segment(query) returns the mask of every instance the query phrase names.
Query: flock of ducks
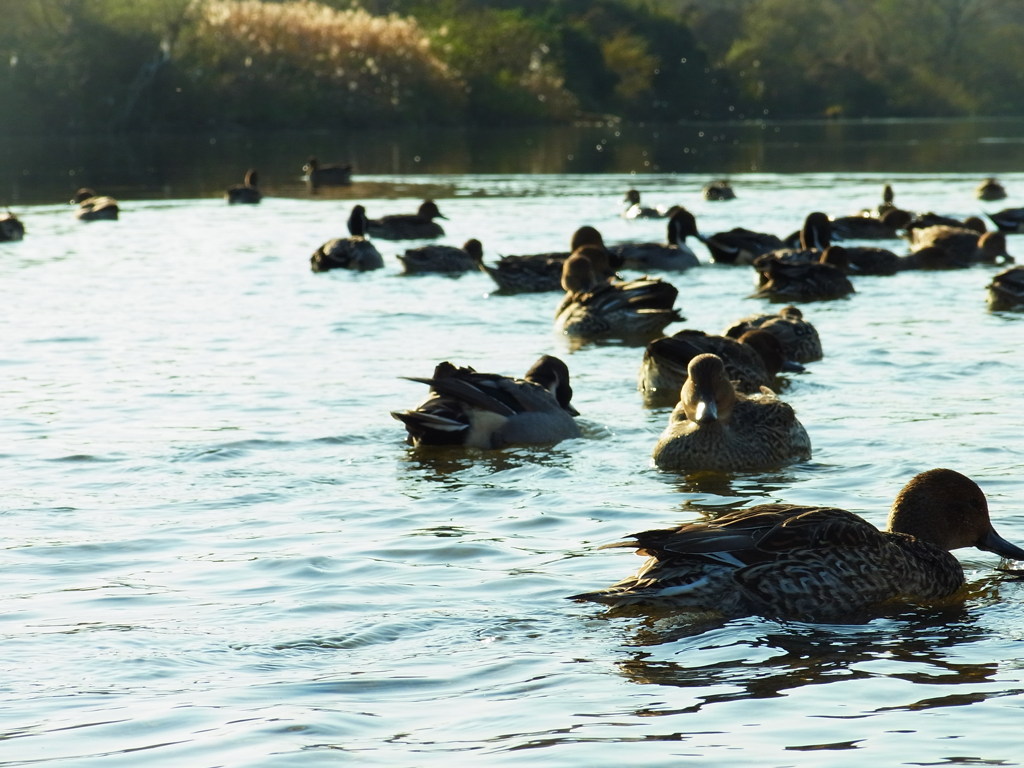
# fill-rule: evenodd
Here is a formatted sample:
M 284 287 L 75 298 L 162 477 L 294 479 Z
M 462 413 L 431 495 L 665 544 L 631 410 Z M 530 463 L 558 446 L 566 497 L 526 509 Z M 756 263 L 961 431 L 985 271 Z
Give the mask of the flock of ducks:
M 636 385 L 646 405 L 673 408 L 651 454 L 654 465 L 665 471 L 760 471 L 811 458 L 811 440 L 792 407 L 776 395 L 778 378 L 824 356 L 817 331 L 794 304 L 848 297 L 857 275 L 1009 264 L 1005 233 L 1024 232 L 1024 207 L 989 215 L 996 229 L 989 232 L 982 219 L 963 220 L 899 210 L 887 184 L 879 207 L 834 219 L 819 211 L 808 214 L 801 229 L 786 238 L 739 228 L 703 236 L 692 213 L 680 206 L 663 209 L 644 207 L 636 189 L 626 192 L 624 217 L 665 219 L 665 242 L 607 245 L 594 226 L 578 227 L 565 252 L 505 256 L 485 265 L 481 241 L 472 238 L 462 246 L 422 245 L 397 256 L 405 274 L 486 272 L 502 293 L 562 291 L 552 323 L 559 332 L 579 341 L 614 337 L 645 346 Z M 637 573 L 610 587 L 572 597 L 617 606 L 652 604 L 731 615 L 750 613 L 803 618 L 850 617 L 890 600 L 928 601 L 949 597 L 964 584 L 964 572 L 950 550 L 971 545 L 1013 560 L 1024 560 L 1024 550 L 1000 537 L 991 524 L 985 495 L 971 479 L 949 469 L 933 469 L 913 477 L 896 497 L 884 532 L 847 510 L 780 504 L 761 505 L 672 529 L 644 531 L 610 547 L 632 547 L 649 558 Z M 545 354 L 520 378 L 439 363 L 430 377 L 409 379 L 429 386 L 427 399 L 414 408 L 394 412 L 413 447 L 443 446 L 490 450 L 515 445 L 549 445 L 581 436 L 566 363 Z M 743 318 L 719 334 L 688 329 L 664 336 L 666 326 L 685 319 L 675 305 L 679 291 L 663 277 L 621 278 L 619 270 L 681 272 L 701 264 L 686 242 L 692 237 L 706 246 L 713 262 L 754 269 L 755 295 L 786 304 L 780 311 Z M 385 262 L 371 239 L 399 241 L 442 238 L 444 217 L 435 201 L 425 200 L 414 213 L 368 218 L 364 205 L 354 205 L 348 220 L 348 235 L 326 242 L 309 257 L 312 271 L 381 269 Z M 1024 266 L 1012 266 L 996 275 L 987 288 L 992 309 L 1024 307 Z M 80 220 L 118 219 L 118 201 L 81 188 L 72 200 Z M 304 168 L 310 187 L 351 183 L 351 166 L 321 166 L 311 157 Z M 255 169 L 224 194 L 230 204 L 258 204 L 262 198 Z M 905 237 L 911 246 L 908 254 L 841 242 L 890 238 Z M 21 240 L 25 226 L 10 212 L 0 217 L 0 240 Z M 729 182 L 720 180 L 704 187 L 704 199 L 726 201 L 736 197 Z M 976 191 L 980 200 L 1006 197 L 997 180 L 987 179 Z
M 702 236 L 691 213 L 678 206 L 664 210 L 644 207 L 635 189 L 625 195 L 626 217 L 667 219 L 666 243 L 606 246 L 599 232 L 589 225 L 574 232 L 567 252 L 503 257 L 495 265 L 467 259 L 457 269 L 486 271 L 503 292 L 562 290 L 553 325 L 564 335 L 581 339 L 612 338 L 646 341 L 637 384 L 646 405 L 672 407 L 667 425 L 652 450 L 652 462 L 664 471 L 760 471 L 811 458 L 811 440 L 792 407 L 776 395 L 777 376 L 822 358 L 821 338 L 796 305 L 742 319 L 719 335 L 688 329 L 665 337 L 666 326 L 683 318 L 674 305 L 679 292 L 661 277 L 619 278 L 619 269 L 687 270 L 700 264 L 686 242 L 690 236 L 706 244 L 714 261 L 754 268 L 757 294 L 779 302 L 806 302 L 839 298 L 853 293 L 856 275 L 1013 263 L 1001 225 L 992 233 L 979 223 L 897 210 L 887 185 L 879 209 L 836 220 L 812 211 L 800 231 L 787 238 L 741 230 Z M 611 546 L 632 548 L 649 557 L 637 573 L 610 587 L 572 596 L 617 607 L 650 604 L 730 615 L 749 613 L 815 619 L 857 616 L 889 600 L 932 601 L 952 596 L 964 583 L 963 569 L 950 550 L 971 545 L 1013 560 L 1024 560 L 1024 550 L 1000 537 L 992 526 L 984 493 L 969 477 L 945 468 L 918 474 L 898 493 L 885 531 L 842 509 L 776 504 L 762 505 L 673 529 L 646 531 Z M 441 363 L 431 378 L 412 379 L 431 387 L 427 399 L 415 408 L 391 414 L 405 425 L 411 446 L 458 446 L 494 450 L 514 443 L 551 444 L 578 436 L 567 365 L 546 355 L 522 379 Z M 909 239 L 909 254 L 833 241 L 892 238 L 898 234 Z M 438 258 L 436 272 L 457 271 Z M 1017 266 L 1000 275 L 1021 275 Z

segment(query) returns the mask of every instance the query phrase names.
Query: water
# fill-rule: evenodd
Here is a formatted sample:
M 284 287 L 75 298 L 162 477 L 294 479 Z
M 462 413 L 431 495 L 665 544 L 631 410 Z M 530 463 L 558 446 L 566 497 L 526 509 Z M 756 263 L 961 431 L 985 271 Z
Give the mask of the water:
M 864 624 L 839 625 L 651 614 L 613 617 L 564 596 L 617 581 L 641 562 L 626 552 L 596 549 L 629 533 L 771 500 L 843 506 L 881 525 L 895 493 L 915 472 L 942 465 L 967 473 L 985 489 L 1000 533 L 1024 545 L 1020 479 L 1024 447 L 1020 418 L 1022 314 L 987 312 L 984 289 L 995 268 L 859 278 L 850 300 L 805 305 L 827 354 L 783 390 L 812 437 L 814 459 L 770 473 L 677 476 L 653 470 L 649 455 L 668 411 L 644 409 L 634 385 L 642 349 L 610 343 L 575 349 L 551 331 L 556 295 L 497 296 L 488 276 L 402 278 L 394 256 L 403 246 L 379 242 L 388 268 L 369 274 L 310 273 L 307 256 L 322 242 L 343 232 L 349 199 L 271 196 L 259 207 L 229 207 L 218 199 L 171 194 L 127 198 L 119 223 L 79 224 L 62 202 L 18 204 L 27 239 L 0 247 L 5 543 L 0 765 L 120 766 L 463 765 L 657 765 L 801 766 L 975 764 L 1022 765 L 1019 725 L 1024 705 L 1024 584 L 998 574 L 991 554 L 961 550 L 970 585 L 962 604 L 895 608 Z M 426 190 L 437 191 L 451 243 L 479 236 L 487 257 L 562 248 L 578 223 L 595 224 L 609 240 L 662 238 L 662 223 L 620 219 L 620 195 L 636 185 L 648 203 L 687 204 L 708 233 L 740 225 L 788 235 L 812 207 L 840 215 L 877 203 L 883 182 L 892 182 L 900 205 L 964 216 L 1004 206 L 974 201 L 972 189 L 988 170 L 966 171 L 735 172 L 736 202 L 706 204 L 698 196 L 704 173 L 370 174 L 347 192 L 375 214 L 411 209 Z M 425 376 L 440 359 L 520 375 L 542 353 L 561 355 L 569 364 L 585 437 L 550 448 L 426 455 L 410 450 L 389 411 L 417 405 L 427 389 L 400 376 Z M 680 287 L 684 326 L 718 332 L 737 318 L 770 306 L 751 298 L 751 270 L 708 265 L 669 279 Z M 1016 202 L 1024 191 L 1023 170 L 999 174 Z M 1024 238 L 1010 237 L 1010 252 L 1024 257 Z

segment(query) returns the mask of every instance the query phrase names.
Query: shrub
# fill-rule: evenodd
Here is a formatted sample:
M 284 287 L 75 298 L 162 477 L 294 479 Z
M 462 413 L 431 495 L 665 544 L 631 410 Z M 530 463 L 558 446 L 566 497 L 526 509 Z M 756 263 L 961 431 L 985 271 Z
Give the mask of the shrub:
M 289 0 L 278 4 L 253 0 L 199 0 L 197 17 L 177 61 L 192 88 L 192 108 L 209 109 L 223 121 L 251 127 L 269 127 L 327 125 L 364 126 L 401 121 L 457 122 L 461 116 L 465 89 L 460 81 L 432 51 L 429 40 L 414 20 L 394 15 L 375 17 L 361 9 L 335 10 L 312 0 Z

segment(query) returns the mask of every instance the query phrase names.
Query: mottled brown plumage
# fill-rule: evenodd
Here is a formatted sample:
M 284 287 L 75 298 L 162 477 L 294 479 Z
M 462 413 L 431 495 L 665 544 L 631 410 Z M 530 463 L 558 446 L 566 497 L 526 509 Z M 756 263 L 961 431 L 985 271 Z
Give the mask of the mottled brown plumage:
M 981 489 L 970 479 L 949 469 L 933 469 L 915 476 L 896 496 L 885 532 L 852 513 L 838 508 L 769 504 L 729 512 L 713 520 L 690 523 L 674 529 L 651 530 L 632 535 L 632 540 L 606 546 L 636 549 L 649 558 L 636 574 L 604 590 L 572 596 L 616 606 L 652 604 L 693 611 L 712 611 L 728 615 L 758 614 L 801 619 L 862 619 L 879 604 L 895 600 L 916 602 L 937 600 L 954 595 L 964 582 L 963 570 L 951 549 L 971 546 L 1012 559 L 1024 559 L 1024 550 L 999 537 L 990 522 L 987 502 Z
M 462 248 L 446 245 L 429 245 L 407 250 L 397 257 L 402 265 L 404 274 L 428 274 L 432 273 L 455 274 L 479 270 L 483 256 L 483 248 L 481 242 L 475 238 L 467 241 Z
M 780 400 L 768 388 L 753 396 L 737 393 L 726 372 L 722 358 L 712 354 L 700 354 L 689 362 L 687 379 L 681 390 L 679 401 L 653 451 L 654 463 L 662 470 L 690 472 L 705 470 L 725 472 L 754 471 L 777 467 L 790 462 L 811 458 L 811 441 L 791 406 Z
M 561 333 L 579 340 L 610 338 L 633 339 L 645 341 L 662 333 L 666 325 L 684 319 L 673 306 L 679 291 L 670 284 L 659 279 L 646 277 L 629 281 L 610 281 L 605 276 L 604 258 L 608 252 L 591 246 L 582 246 L 564 263 L 562 283 L 566 292 L 555 313 L 555 329 Z
M 780 341 L 786 358 L 801 363 L 813 362 L 823 358 L 823 350 L 819 335 L 814 325 L 805 319 L 800 309 L 794 306 L 785 306 L 776 313 L 762 313 L 743 318 L 725 330 L 724 334 L 737 339 L 748 331 L 754 329 L 762 329 L 771 333 Z
M 774 387 L 776 377 L 782 370 L 799 371 L 803 367 L 786 358 L 780 341 L 768 331 L 754 329 L 745 333 L 737 339 L 687 329 L 651 342 L 646 347 L 638 375 L 638 388 L 646 405 L 650 407 L 671 406 L 678 401 L 681 389 L 687 377 L 687 371 L 690 361 L 699 354 L 710 353 L 722 358 L 728 376 L 738 391 L 747 394 L 758 394 L 763 387 Z
M 503 256 L 493 265 L 482 264 L 481 268 L 493 279 L 503 293 L 551 292 L 560 290 L 563 267 L 565 260 L 580 247 L 586 245 L 605 247 L 600 232 L 592 226 L 586 225 L 575 230 L 570 240 L 570 251 L 532 254 Z
M 1004 271 L 994 276 L 992 280 L 987 287 L 989 308 L 994 311 L 1024 308 L 1024 266 L 1018 265 Z

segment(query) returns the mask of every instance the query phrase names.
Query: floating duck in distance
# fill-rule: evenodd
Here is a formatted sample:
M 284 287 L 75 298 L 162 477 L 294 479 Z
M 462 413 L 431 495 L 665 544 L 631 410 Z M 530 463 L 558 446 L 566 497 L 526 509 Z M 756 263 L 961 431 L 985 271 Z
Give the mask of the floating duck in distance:
M 702 192 L 703 198 L 708 201 L 726 201 L 735 199 L 736 195 L 731 185 L 727 180 L 721 179 L 711 181 L 703 187 Z
M 700 239 L 695 218 L 691 212 L 677 205 L 667 223 L 666 243 L 623 243 L 613 246 L 609 249 L 619 260 L 623 268 L 646 271 L 650 270 L 677 271 L 688 269 L 699 265 L 700 261 L 687 244 L 687 238 L 691 236 Z
M 368 234 L 374 237 L 387 240 L 433 239 L 444 236 L 445 230 L 434 219 L 448 219 L 441 212 L 437 204 L 432 200 L 425 200 L 419 206 L 415 214 L 393 214 L 384 216 L 379 219 L 370 219 L 368 223 Z
M 348 186 L 352 184 L 352 173 L 353 169 L 351 164 L 335 164 L 321 165 L 315 156 L 310 156 L 302 168 L 305 180 L 309 189 L 314 192 L 321 188 L 326 187 Z
M 366 237 L 367 219 L 363 205 L 355 205 L 352 210 L 347 223 L 349 237 L 332 239 L 319 247 L 310 258 L 312 272 L 323 272 L 335 269 L 345 269 L 355 271 L 368 271 L 382 268 L 384 264 L 382 256 L 373 244 Z
M 483 246 L 478 239 L 474 238 L 466 241 L 461 248 L 448 245 L 428 245 L 406 250 L 405 253 L 397 256 L 402 266 L 402 274 L 440 274 L 457 275 L 472 271 L 475 272 L 481 269 L 483 254 Z
M 8 211 L 0 215 L 0 242 L 6 242 L 19 241 L 23 239 L 26 231 L 23 223 L 12 212 Z
M 99 195 L 91 188 L 80 188 L 71 200 L 71 204 L 78 205 L 74 216 L 81 221 L 97 221 L 104 220 L 111 221 L 119 219 L 119 203 L 112 197 Z
M 622 214 L 624 218 L 631 219 L 665 218 L 669 215 L 667 209 L 647 207 L 641 204 L 640 192 L 635 189 L 629 189 L 622 200 L 627 205 Z
M 989 177 L 979 184 L 975 191 L 975 195 L 977 199 L 985 201 L 993 201 L 1003 199 L 1007 197 L 1007 193 L 1003 185 L 995 177 Z
M 224 196 L 229 204 L 257 204 L 261 202 L 263 196 L 258 186 L 258 172 L 254 169 L 249 169 L 245 174 L 243 183 L 229 187 L 225 192 Z

